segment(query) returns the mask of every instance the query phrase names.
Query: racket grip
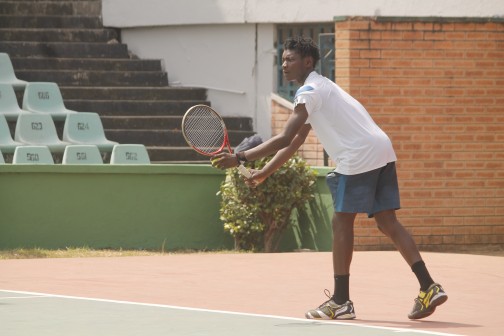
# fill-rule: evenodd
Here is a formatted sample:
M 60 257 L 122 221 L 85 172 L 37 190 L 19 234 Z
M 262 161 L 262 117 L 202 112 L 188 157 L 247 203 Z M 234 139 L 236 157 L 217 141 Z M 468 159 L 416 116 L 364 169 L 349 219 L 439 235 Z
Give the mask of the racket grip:
M 251 178 L 252 176 L 249 170 L 241 164 L 237 167 L 241 174 L 245 176 L 247 178 Z

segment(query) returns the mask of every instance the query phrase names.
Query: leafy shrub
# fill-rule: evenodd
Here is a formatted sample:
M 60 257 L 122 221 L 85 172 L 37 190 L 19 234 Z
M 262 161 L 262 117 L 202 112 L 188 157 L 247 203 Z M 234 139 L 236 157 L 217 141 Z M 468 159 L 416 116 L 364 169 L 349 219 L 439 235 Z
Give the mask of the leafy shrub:
M 234 237 L 236 249 L 242 249 L 258 251 L 273 252 L 277 250 L 281 234 L 289 226 L 292 209 L 305 207 L 307 201 L 314 197 L 314 185 L 316 178 L 316 173 L 308 167 L 305 161 L 298 156 L 294 156 L 261 184 L 255 188 L 251 188 L 246 185 L 237 169 L 228 169 L 225 180 L 221 185 L 220 190 L 221 200 L 220 217 L 224 224 L 224 229 Z M 261 169 L 272 158 L 270 157 L 246 164 L 248 168 Z

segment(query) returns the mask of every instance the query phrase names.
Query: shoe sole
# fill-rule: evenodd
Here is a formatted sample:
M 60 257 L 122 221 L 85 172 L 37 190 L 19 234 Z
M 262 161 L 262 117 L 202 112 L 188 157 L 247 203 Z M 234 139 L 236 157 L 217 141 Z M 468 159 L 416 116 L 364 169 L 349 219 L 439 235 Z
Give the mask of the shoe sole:
M 357 318 L 355 314 L 343 314 L 345 315 L 341 315 L 334 319 L 337 320 L 349 320 Z
M 414 320 L 418 319 L 422 319 L 427 317 L 431 315 L 435 312 L 436 308 L 437 307 L 441 305 L 447 301 L 448 297 L 447 295 L 444 295 L 437 298 L 432 301 L 429 310 L 422 313 L 418 314 L 415 316 L 408 316 L 409 318 Z
M 323 317 L 315 317 L 307 313 L 305 316 L 307 319 L 320 320 L 346 320 L 355 319 L 357 315 L 353 314 L 347 314 L 341 315 L 335 318 Z

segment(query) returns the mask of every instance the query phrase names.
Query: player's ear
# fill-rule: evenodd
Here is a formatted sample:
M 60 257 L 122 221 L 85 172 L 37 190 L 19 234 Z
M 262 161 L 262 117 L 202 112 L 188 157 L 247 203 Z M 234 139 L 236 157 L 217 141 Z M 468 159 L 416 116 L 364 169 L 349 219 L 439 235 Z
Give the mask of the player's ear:
M 314 63 L 313 65 L 314 61 L 313 63 L 313 57 L 309 56 L 306 56 L 304 59 L 304 63 L 307 68 L 312 67 L 313 69 L 314 65 L 313 67 Z

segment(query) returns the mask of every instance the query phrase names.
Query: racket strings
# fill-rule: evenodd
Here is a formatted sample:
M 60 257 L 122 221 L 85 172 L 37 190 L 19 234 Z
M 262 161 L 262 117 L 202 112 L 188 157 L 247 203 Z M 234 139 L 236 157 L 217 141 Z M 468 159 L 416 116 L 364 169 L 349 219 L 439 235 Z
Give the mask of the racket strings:
M 225 141 L 225 130 L 221 118 L 211 111 L 203 107 L 195 109 L 185 116 L 184 123 L 184 127 L 183 131 L 186 138 L 192 146 L 206 153 L 213 153 L 221 149 Z

